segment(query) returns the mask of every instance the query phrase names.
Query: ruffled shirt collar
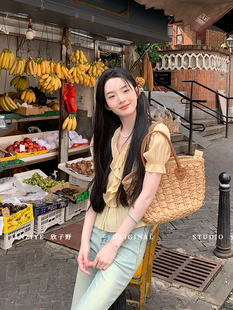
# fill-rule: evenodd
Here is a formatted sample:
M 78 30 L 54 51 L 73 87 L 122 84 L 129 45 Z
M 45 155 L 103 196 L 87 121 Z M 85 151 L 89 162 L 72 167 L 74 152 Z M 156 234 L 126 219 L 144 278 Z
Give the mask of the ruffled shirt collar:
M 116 207 L 116 194 L 118 190 L 119 185 L 121 181 L 125 162 L 126 158 L 130 145 L 131 141 L 131 137 L 128 139 L 127 144 L 124 148 L 120 154 L 117 148 L 117 143 L 119 136 L 121 128 L 120 126 L 119 128 L 117 128 L 112 138 L 111 143 L 112 156 L 113 158 L 111 163 L 110 166 L 111 171 L 110 171 L 108 179 L 108 183 L 106 193 L 102 195 L 107 206 L 112 207 Z

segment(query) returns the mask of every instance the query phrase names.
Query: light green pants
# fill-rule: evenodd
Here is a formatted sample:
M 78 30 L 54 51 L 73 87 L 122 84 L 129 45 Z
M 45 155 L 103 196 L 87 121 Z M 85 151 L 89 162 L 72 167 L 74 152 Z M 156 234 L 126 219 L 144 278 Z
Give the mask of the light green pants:
M 71 310 L 107 310 L 114 302 L 126 287 L 130 281 L 140 264 L 143 258 L 148 238 L 148 233 L 152 227 L 148 226 L 144 226 L 133 230 L 129 236 L 125 239 L 118 251 L 114 261 L 106 270 L 93 269 L 89 268 L 91 276 L 85 274 L 78 269 L 72 303 Z M 101 250 L 104 245 L 110 241 L 114 234 L 101 230 L 94 226 L 92 231 L 90 244 L 91 246 L 90 260 L 93 261 L 97 253 Z

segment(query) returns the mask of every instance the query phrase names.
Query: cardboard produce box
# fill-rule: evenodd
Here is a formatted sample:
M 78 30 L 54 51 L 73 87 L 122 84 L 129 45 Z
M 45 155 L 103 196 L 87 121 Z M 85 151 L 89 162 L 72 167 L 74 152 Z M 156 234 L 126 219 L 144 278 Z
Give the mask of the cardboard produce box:
M 45 107 L 43 106 L 31 105 L 34 107 L 32 108 L 24 107 L 20 107 L 16 110 L 13 112 L 16 113 L 21 114 L 26 116 L 31 115 L 44 114 L 45 110 Z
M 64 197 L 59 197 L 61 196 L 51 193 L 49 193 L 46 197 L 41 200 L 35 201 L 27 201 L 28 204 L 29 202 L 33 205 L 33 209 L 34 215 L 35 217 L 40 215 L 45 214 L 51 211 L 53 211 L 67 207 L 69 202 L 69 199 Z
M 69 198 L 70 201 L 77 204 L 89 198 L 89 191 L 85 188 L 80 187 L 72 185 L 68 182 L 67 182 L 63 184 L 65 185 L 59 184 L 54 187 L 50 188 L 49 192 L 52 193 L 56 193 L 56 191 L 61 191 L 65 189 L 67 189 L 67 192 L 62 191 L 64 192 L 60 193 L 65 197 Z M 77 193 L 76 193 L 71 196 L 69 194 L 69 190 L 73 190 L 73 189 L 77 190 Z

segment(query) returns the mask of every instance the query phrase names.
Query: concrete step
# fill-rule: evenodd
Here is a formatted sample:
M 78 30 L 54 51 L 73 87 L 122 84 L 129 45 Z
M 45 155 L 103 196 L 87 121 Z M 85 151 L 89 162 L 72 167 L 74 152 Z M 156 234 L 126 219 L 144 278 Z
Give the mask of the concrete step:
M 217 125 L 208 127 L 205 128 L 205 131 L 197 133 L 203 137 L 212 135 L 217 134 L 224 134 L 225 130 L 225 125 L 222 125 L 221 124 Z
M 188 151 L 188 141 L 176 141 L 178 142 L 174 142 L 173 145 L 176 152 L 176 154 L 187 153 Z M 192 150 L 194 151 L 196 148 L 197 150 L 198 144 L 193 142 L 192 145 Z
M 171 134 L 171 141 L 172 143 L 175 142 L 184 140 L 184 135 L 180 133 L 173 133 L 175 134 Z
M 196 120 L 198 119 L 193 120 L 193 123 L 199 123 L 204 124 L 205 127 L 214 126 L 218 124 L 218 123 L 217 119 L 213 118 L 214 119 L 200 119 Z M 197 125 L 193 125 L 193 128 L 200 128 L 203 126 Z M 182 123 L 188 127 L 189 127 L 189 123 L 187 122 L 183 122 L 182 120 Z
M 208 135 L 207 137 L 210 142 L 213 142 L 225 137 L 225 133 L 220 134 Z

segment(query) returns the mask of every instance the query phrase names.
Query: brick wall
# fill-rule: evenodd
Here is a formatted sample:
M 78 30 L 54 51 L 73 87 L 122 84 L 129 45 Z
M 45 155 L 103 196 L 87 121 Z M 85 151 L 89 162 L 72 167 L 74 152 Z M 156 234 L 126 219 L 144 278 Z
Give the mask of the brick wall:
M 226 42 L 227 34 L 225 32 L 221 32 L 207 29 L 205 32 L 205 43 L 206 45 L 210 45 L 216 47 L 220 47 L 221 45 L 222 44 Z
M 226 87 L 227 73 L 214 70 L 184 69 L 179 70 L 168 70 L 171 74 L 171 87 L 178 91 L 183 91 L 187 92 L 187 96 L 190 97 L 191 87 L 191 83 L 183 83 L 182 80 L 193 80 L 198 82 L 216 91 L 221 90 L 226 91 Z M 170 52 L 167 46 L 160 50 L 160 54 L 173 54 L 196 53 L 211 54 L 216 55 L 222 57 L 226 57 L 229 53 L 228 51 L 218 47 L 190 45 L 179 45 L 170 47 Z M 211 108 L 218 108 L 218 102 L 216 94 L 213 93 L 201 87 L 194 84 L 193 93 L 193 99 L 207 100 L 206 105 Z M 231 69 L 230 84 L 232 85 L 230 88 L 230 96 L 233 96 L 233 55 L 231 58 Z M 230 101 L 228 106 L 232 106 L 232 102 Z M 164 90 L 163 86 L 161 89 Z M 155 72 L 158 70 L 154 70 Z
M 211 29 L 207 29 L 204 33 L 204 40 L 203 44 L 205 45 L 209 45 L 215 47 L 220 47 L 225 41 L 226 43 L 227 34 L 224 32 Z M 190 30 L 190 26 L 188 25 L 183 28 L 183 45 L 196 45 L 196 32 Z M 175 23 L 174 26 L 176 25 Z
M 196 44 L 196 34 L 195 32 L 190 30 L 190 26 L 188 25 L 184 27 L 183 36 L 183 44 L 186 45 L 191 45 Z

